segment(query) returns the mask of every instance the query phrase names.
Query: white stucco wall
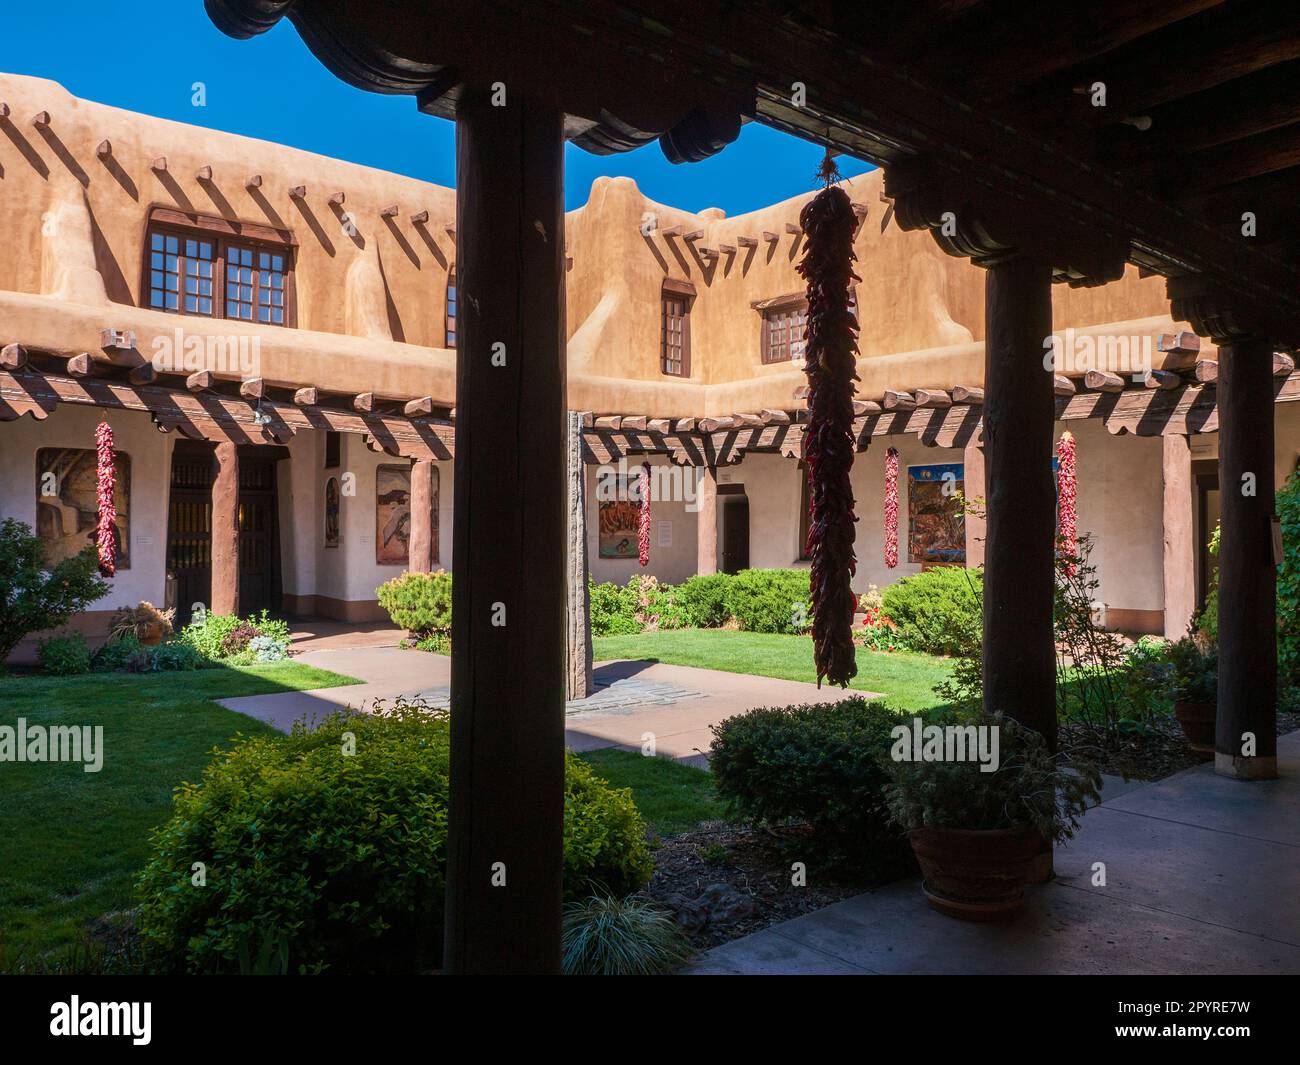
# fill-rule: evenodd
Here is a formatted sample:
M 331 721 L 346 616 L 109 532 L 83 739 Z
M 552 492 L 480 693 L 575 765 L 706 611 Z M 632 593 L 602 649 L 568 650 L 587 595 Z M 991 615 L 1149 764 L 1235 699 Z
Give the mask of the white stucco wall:
M 588 466 L 586 472 L 586 497 L 588 568 L 596 582 L 612 581 L 623 586 L 633 574 L 647 572 L 668 583 L 679 583 L 696 572 L 698 523 L 693 500 L 697 497 L 693 469 L 680 468 L 669 478 L 651 482 L 661 485 L 682 485 L 677 498 L 652 497 L 650 562 L 644 572 L 635 556 L 624 559 L 603 559 L 599 557 L 599 521 L 597 487 L 600 467 Z M 665 456 L 654 456 L 650 460 L 652 466 L 672 471 L 672 462 Z M 643 459 L 627 463 L 627 474 L 635 480 Z M 660 544 L 666 525 L 671 526 L 671 545 Z M 446 483 L 450 485 L 451 474 L 448 470 Z

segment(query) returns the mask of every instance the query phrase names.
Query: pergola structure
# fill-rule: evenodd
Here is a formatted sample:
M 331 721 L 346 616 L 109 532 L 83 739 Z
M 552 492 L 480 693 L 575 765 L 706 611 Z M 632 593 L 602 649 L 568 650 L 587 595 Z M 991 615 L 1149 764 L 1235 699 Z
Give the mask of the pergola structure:
M 657 138 L 672 162 L 696 161 L 725 148 L 754 119 L 884 166 L 891 207 L 903 228 L 930 230 L 943 249 L 987 268 L 985 367 L 981 411 L 986 476 L 984 681 L 985 701 L 1055 740 L 1053 597 L 1054 493 L 1049 462 L 1059 383 L 1042 366 L 1043 340 L 1052 333 L 1050 284 L 1105 285 L 1131 264 L 1166 277 L 1174 317 L 1218 343 L 1217 400 L 1223 485 L 1217 771 L 1248 780 L 1276 774 L 1273 495 L 1274 354 L 1300 345 L 1300 273 L 1294 258 L 1300 178 L 1300 13 L 1289 6 L 1197 0 L 1052 5 L 1029 21 L 995 0 L 894 0 L 871 8 L 828 0 L 764 0 L 742 7 L 723 0 L 534 0 L 486 5 L 468 0 L 205 0 L 213 21 L 231 36 L 252 37 L 288 17 L 317 56 L 337 75 L 364 90 L 414 95 L 422 111 L 456 120 L 460 317 L 456 406 L 452 759 L 446 966 L 449 971 L 553 971 L 558 968 L 565 668 L 565 499 L 563 149 L 566 138 L 597 154 L 629 150 Z M 864 419 L 962 418 L 961 407 L 910 395 L 895 415 L 862 410 Z M 787 432 L 760 422 L 712 429 Z M 1157 386 L 1138 405 L 1169 404 Z

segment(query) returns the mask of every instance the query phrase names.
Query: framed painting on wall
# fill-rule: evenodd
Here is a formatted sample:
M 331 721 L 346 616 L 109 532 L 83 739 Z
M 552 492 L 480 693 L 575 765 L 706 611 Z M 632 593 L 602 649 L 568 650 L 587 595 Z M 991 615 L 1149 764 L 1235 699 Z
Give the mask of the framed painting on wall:
M 410 504 L 411 470 L 409 466 L 381 465 L 376 468 L 376 563 L 382 565 L 407 565 L 409 560 Z
M 630 477 L 620 478 L 616 499 L 598 501 L 599 538 L 599 557 L 610 559 L 639 559 L 639 545 L 638 540 L 640 505 L 635 497 L 637 493 Z
M 964 517 L 960 497 L 964 489 L 964 463 L 943 463 L 908 467 L 908 562 L 927 564 L 964 564 L 966 556 Z
M 94 449 L 68 448 L 39 448 L 36 455 L 36 532 L 43 542 L 45 563 L 51 566 L 95 544 L 98 519 L 97 483 L 97 455 Z M 130 457 L 123 452 L 114 451 L 115 476 L 114 495 L 116 514 L 114 529 L 117 570 L 130 569 Z

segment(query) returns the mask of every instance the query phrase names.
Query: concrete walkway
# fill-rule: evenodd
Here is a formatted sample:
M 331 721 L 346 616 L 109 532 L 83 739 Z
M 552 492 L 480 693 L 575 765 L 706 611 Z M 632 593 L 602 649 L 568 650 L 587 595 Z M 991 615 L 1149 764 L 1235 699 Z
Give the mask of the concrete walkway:
M 594 673 L 597 690 L 590 698 L 567 704 L 566 744 L 580 752 L 615 746 L 637 751 L 651 737 L 657 754 L 701 765 L 712 738 L 710 726 L 753 707 L 825 701 L 838 697 L 838 690 L 819 689 L 813 684 L 645 661 L 625 660 L 597 664 Z M 399 696 L 421 696 L 433 706 L 447 706 L 450 696 L 450 658 L 391 646 L 363 647 L 352 646 L 310 651 L 296 656 L 297 661 L 360 679 L 362 684 L 308 691 L 278 693 L 218 700 L 222 705 L 287 731 L 300 718 L 311 722 L 346 705 L 366 709 L 377 700 L 390 701 Z
M 1279 740 L 1279 781 L 1247 783 L 1217 777 L 1207 765 L 1108 798 L 1085 815 L 1079 834 L 1056 854 L 1056 881 L 1029 888 L 1026 910 L 1009 926 L 980 925 L 946 918 L 926 906 L 917 880 L 899 882 L 713 949 L 690 967 L 694 973 L 763 974 L 789 973 L 928 974 L 1300 974 L 1300 731 Z M 1105 886 L 1093 885 L 1095 863 L 1105 863 Z

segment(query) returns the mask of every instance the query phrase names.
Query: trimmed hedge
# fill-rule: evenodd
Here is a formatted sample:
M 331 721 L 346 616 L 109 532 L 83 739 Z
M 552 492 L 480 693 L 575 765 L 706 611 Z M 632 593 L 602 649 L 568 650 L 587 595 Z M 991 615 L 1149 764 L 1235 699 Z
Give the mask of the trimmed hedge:
M 406 572 L 384 583 L 376 589 L 377 599 L 395 624 L 407 630 L 416 641 L 438 634 L 450 634 L 452 613 L 452 575 L 443 569 L 432 573 Z
M 676 603 L 683 613 L 688 626 L 699 628 L 717 628 L 725 624 L 730 616 L 726 604 L 726 597 L 731 581 L 731 575 L 724 573 L 693 575 L 674 589 Z
M 810 572 L 806 569 L 746 569 L 732 576 L 726 588 L 724 599 L 725 608 L 745 631 L 794 634 L 807 631 L 811 625 Z
M 889 778 L 886 768 L 892 741 L 890 730 L 901 721 L 884 703 L 853 697 L 839 702 L 755 709 L 714 726 L 710 762 L 718 792 L 733 814 L 756 823 L 806 822 L 824 849 L 823 858 L 885 868 L 905 860 L 907 843 L 888 822 L 884 790 Z
M 139 877 L 140 929 L 158 971 L 199 973 L 237 972 L 271 944 L 287 957 L 289 970 L 348 973 L 411 972 L 437 965 L 441 949 L 445 880 L 450 733 L 447 716 L 401 700 L 382 714 L 333 713 L 309 732 L 300 722 L 289 736 L 243 737 L 229 750 L 217 752 L 198 783 L 185 783 L 175 792 L 173 816 L 151 837 L 152 858 Z M 566 756 L 564 844 L 566 898 L 577 899 L 601 890 L 625 895 L 646 883 L 652 871 L 644 825 L 626 789 L 613 789 L 573 756 Z
M 982 570 L 957 567 L 937 567 L 905 578 L 885 588 L 883 592 L 883 612 L 897 627 L 901 641 L 910 649 L 936 655 L 956 655 L 961 652 L 964 634 L 980 632 L 982 605 Z

